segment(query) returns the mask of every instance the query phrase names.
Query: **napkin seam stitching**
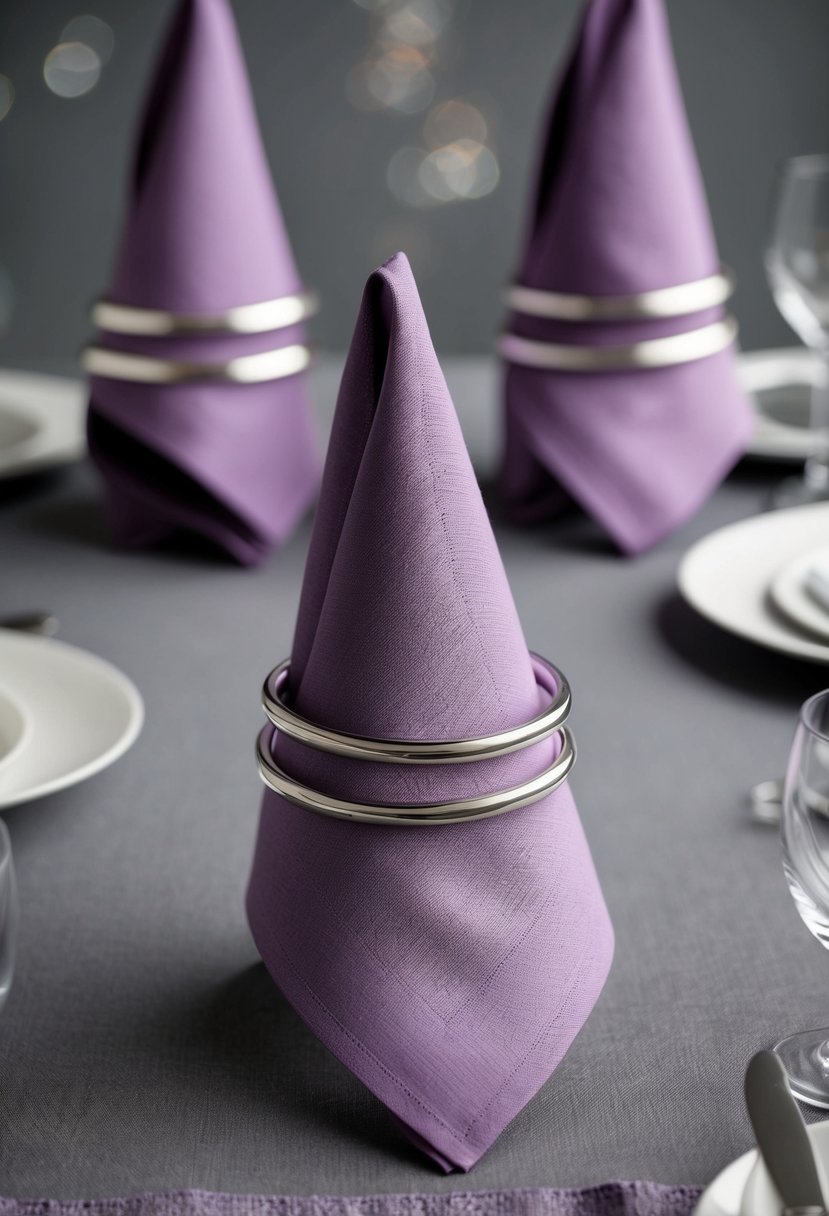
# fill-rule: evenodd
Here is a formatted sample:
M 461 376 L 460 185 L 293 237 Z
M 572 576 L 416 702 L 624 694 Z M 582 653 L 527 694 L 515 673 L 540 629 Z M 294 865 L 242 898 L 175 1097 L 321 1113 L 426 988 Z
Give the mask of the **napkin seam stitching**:
M 592 962 L 596 956 L 595 946 L 591 946 L 587 959 L 581 957 L 578 967 L 573 970 L 566 990 L 561 997 L 556 1011 L 545 1023 L 524 1054 L 483 1107 L 460 1133 L 439 1116 L 436 1111 L 420 1098 L 359 1038 L 342 1022 L 305 979 L 281 942 L 272 938 L 273 943 L 281 954 L 299 982 L 320 1009 L 361 1052 L 379 1068 L 388 1079 L 461 1145 L 468 1146 L 471 1133 L 485 1116 L 536 1049 L 548 1035 L 552 1026 L 560 1019 L 564 1007 L 570 997 L 585 969 L 585 962 Z
M 543 914 L 552 902 L 555 892 L 551 889 L 543 901 L 535 916 L 525 930 L 515 941 L 512 946 L 490 973 L 460 1007 L 454 1011 L 446 1021 L 447 1028 L 467 1010 L 472 1001 L 478 998 L 492 983 L 497 976 L 536 927 Z
M 548 1035 L 552 1026 L 560 1019 L 564 1006 L 572 994 L 585 969 L 585 962 L 592 962 L 596 956 L 595 946 L 591 946 L 587 960 L 582 957 L 579 961 L 579 966 L 573 970 L 566 991 L 562 996 L 555 1014 L 549 1018 L 524 1054 L 486 1104 L 466 1127 L 463 1133 L 464 1140 L 468 1140 L 471 1133 L 484 1117 L 529 1058 Z
M 494 676 L 475 616 L 471 611 L 466 594 L 458 575 L 454 547 L 446 525 L 446 512 L 442 504 L 436 481 L 432 439 L 426 416 L 426 395 L 424 370 L 419 349 L 416 356 L 421 402 L 421 421 L 427 449 L 427 457 L 433 496 L 450 561 L 449 562 L 453 583 L 459 595 L 469 622 L 477 640 L 479 652 L 482 658 L 498 708 L 504 709 L 501 693 Z
M 405 981 L 399 973 L 391 968 L 382 957 L 358 931 L 345 919 L 341 918 L 338 910 L 330 899 L 326 890 L 319 889 L 319 893 L 329 913 L 342 924 L 358 947 L 366 952 L 370 957 L 374 959 L 384 974 L 409 996 L 413 998 L 430 1010 L 443 1025 L 448 1027 L 449 1023 L 454 1015 L 443 1013 L 433 1005 L 412 985 Z
M 307 991 L 311 998 L 330 1019 L 360 1051 L 378 1066 L 388 1079 L 410 1098 L 418 1106 L 435 1120 L 455 1140 L 462 1146 L 465 1142 L 466 1137 L 460 1134 L 448 1124 L 426 1103 L 422 1100 L 363 1043 L 333 1012 L 324 1001 L 307 982 L 281 943 L 274 940 L 275 944 L 300 983 Z

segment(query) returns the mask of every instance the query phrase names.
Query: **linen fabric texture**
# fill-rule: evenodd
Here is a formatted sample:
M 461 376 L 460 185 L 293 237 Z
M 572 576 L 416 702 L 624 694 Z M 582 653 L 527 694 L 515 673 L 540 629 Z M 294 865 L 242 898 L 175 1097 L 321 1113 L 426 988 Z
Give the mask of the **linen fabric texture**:
M 396 827 L 337 821 L 296 807 L 269 790 L 264 795 L 247 903 L 250 925 L 263 960 L 282 991 L 311 1029 L 390 1109 L 414 1140 L 442 1169 L 469 1169 L 551 1074 L 592 1009 L 611 965 L 613 933 L 570 789 L 566 783 L 536 804 L 488 820 L 438 827 Z M 484 735 L 532 719 L 550 696 L 538 689 L 507 581 L 406 258 L 400 253 L 372 275 L 367 283 L 340 390 L 299 608 L 291 662 L 290 691 L 297 712 L 324 726 L 376 738 L 447 739 Z M 328 794 L 364 802 L 427 803 L 509 788 L 550 766 L 559 745 L 554 738 L 507 756 L 458 765 L 404 766 L 342 758 L 278 736 L 274 758 L 291 776 Z
M 582 1189 L 530 1189 L 506 1191 L 457 1192 L 446 1194 L 379 1194 L 364 1196 L 233 1195 L 195 1190 L 143 1194 L 125 1198 L 72 1201 L 0 1199 L 0 1216 L 691 1216 L 700 1195 L 700 1188 L 671 1186 L 649 1182 L 620 1182 Z
M 662 0 L 590 0 L 568 65 L 557 90 L 543 138 L 533 204 L 517 282 L 538 290 L 601 297 L 630 295 L 692 282 L 718 273 L 720 263 L 676 73 Z M 505 433 L 500 482 L 504 502 L 516 520 L 534 521 L 552 516 L 570 499 L 580 504 L 628 555 L 645 551 L 695 513 L 745 449 L 752 430 L 752 413 L 738 380 L 734 346 L 702 359 L 659 369 L 569 373 L 507 364 L 504 383 Z M 516 313 L 509 318 L 508 330 L 525 338 L 552 343 L 616 346 L 688 331 L 723 317 L 722 307 L 668 319 L 603 322 L 553 321 Z
M 114 302 L 182 314 L 212 314 L 298 292 L 301 285 L 261 141 L 242 53 L 227 0 L 181 0 L 164 45 L 139 131 L 125 225 L 109 296 Z M 204 380 L 162 386 L 91 376 L 88 432 L 91 454 L 104 478 L 109 513 L 117 539 L 127 546 L 145 546 L 182 532 L 202 536 L 242 564 L 254 565 L 290 533 L 317 494 L 320 467 L 305 375 L 301 374 L 254 385 Z M 305 341 L 304 327 L 298 326 L 252 335 L 207 334 L 152 337 L 101 334 L 102 346 L 169 359 L 215 363 Z

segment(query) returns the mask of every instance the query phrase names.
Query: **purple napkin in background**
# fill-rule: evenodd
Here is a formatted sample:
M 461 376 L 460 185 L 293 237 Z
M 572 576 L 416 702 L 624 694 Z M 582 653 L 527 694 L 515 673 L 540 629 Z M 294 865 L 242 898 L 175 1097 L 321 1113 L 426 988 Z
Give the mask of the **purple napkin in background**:
M 358 1197 L 320 1196 L 267 1196 L 218 1194 L 195 1190 L 140 1195 L 127 1199 L 99 1199 L 88 1201 L 64 1201 L 0 1199 L 0 1216 L 691 1216 L 701 1190 L 693 1187 L 672 1187 L 648 1182 L 619 1182 L 578 1190 L 548 1189 L 501 1191 L 458 1192 L 446 1194 L 383 1194 Z
M 570 789 L 566 784 L 538 804 L 492 819 L 435 828 L 363 825 L 324 818 L 265 792 L 248 898 L 248 914 L 255 940 L 270 973 L 308 1026 L 394 1113 L 417 1143 L 444 1169 L 469 1169 L 553 1071 L 590 1012 L 606 978 L 612 957 L 613 933 Z M 380 738 L 445 739 L 489 733 L 533 718 L 548 698 L 537 687 L 506 577 L 405 255 L 398 254 L 369 278 L 345 368 L 304 579 L 292 654 L 291 687 L 296 709 L 309 719 L 344 731 Z M 326 755 L 281 736 L 275 758 L 293 777 L 323 791 L 359 801 L 428 802 L 508 788 L 547 768 L 556 753 L 553 739 L 493 760 L 446 766 L 393 766 Z
M 215 313 L 302 290 L 261 141 L 238 37 L 227 0 L 181 0 L 172 23 L 143 117 L 128 200 L 128 214 L 109 297 L 119 303 L 180 313 Z M 286 537 L 311 504 L 318 488 L 319 463 L 304 375 L 264 383 L 243 385 L 211 382 L 158 386 L 92 376 L 88 429 L 92 456 L 104 476 L 111 518 L 119 540 L 128 546 L 150 544 L 180 530 L 204 535 L 242 563 L 255 564 Z M 148 355 L 215 362 L 304 341 L 302 326 L 262 334 L 142 338 L 103 334 L 101 344 Z
M 541 290 L 597 296 L 629 295 L 704 278 L 718 272 L 719 260 L 675 70 L 662 0 L 590 0 L 573 54 L 555 99 L 544 143 L 529 234 L 517 282 Z M 633 554 L 648 548 L 692 515 L 746 448 L 752 426 L 751 411 L 738 382 L 734 349 L 729 348 L 705 359 L 664 369 L 627 372 L 569 373 L 509 366 L 506 372 L 506 437 L 501 479 L 502 495 L 516 518 L 544 518 L 570 495 L 600 522 L 622 550 Z M 722 316 L 722 308 L 668 320 L 627 323 L 567 323 L 513 315 L 509 328 L 526 338 L 553 342 L 616 345 L 696 328 Z

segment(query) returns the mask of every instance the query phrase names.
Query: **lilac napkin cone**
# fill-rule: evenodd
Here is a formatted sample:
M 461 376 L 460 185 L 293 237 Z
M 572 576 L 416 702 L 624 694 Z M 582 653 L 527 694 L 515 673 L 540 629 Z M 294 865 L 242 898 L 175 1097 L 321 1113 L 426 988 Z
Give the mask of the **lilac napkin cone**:
M 109 296 L 116 303 L 183 314 L 212 314 L 298 292 L 301 285 L 268 168 L 233 19 L 226 0 L 181 0 L 169 31 L 143 117 L 128 198 L 128 214 Z M 149 544 L 181 531 L 203 535 L 243 564 L 256 564 L 289 532 L 310 505 L 318 488 L 319 468 L 305 379 L 302 374 L 258 384 L 196 381 L 168 386 L 92 377 L 88 427 L 91 453 L 105 480 L 109 510 L 117 537 L 128 546 Z M 214 363 L 303 341 L 302 326 L 261 334 L 151 337 L 102 334 L 101 345 L 152 356 Z
M 662 0 L 590 0 L 573 54 L 555 98 L 543 148 L 530 229 L 517 281 L 533 289 L 592 296 L 630 295 L 705 278 L 719 271 L 719 260 L 675 70 Z M 658 370 L 584 373 L 540 370 L 510 364 L 505 377 L 506 441 L 500 482 L 503 496 L 516 518 L 544 518 L 570 496 L 594 516 L 625 553 L 644 551 L 683 522 L 700 506 L 746 447 L 751 431 L 751 411 L 738 383 L 734 347 L 703 359 Z M 720 318 L 721 307 L 667 320 L 614 323 L 557 322 L 515 314 L 508 328 L 525 338 L 556 343 L 616 345 L 687 331 Z
M 336 821 L 296 807 L 269 791 L 264 795 L 247 907 L 256 944 L 272 976 L 308 1026 L 391 1110 L 415 1142 L 445 1170 L 470 1168 L 553 1071 L 592 1009 L 609 970 L 614 942 L 611 927 L 570 789 L 566 784 L 533 806 L 469 824 L 407 828 Z M 407 261 L 400 253 L 369 278 L 342 382 L 304 581 L 293 647 L 290 684 L 294 707 L 309 719 L 339 730 L 379 738 L 444 739 L 485 734 L 530 720 L 549 699 L 537 687 L 512 597 Z M 274 758 L 293 777 L 332 795 L 367 802 L 430 802 L 508 788 L 550 766 L 558 744 L 552 739 L 504 757 L 458 765 L 399 766 L 341 758 L 278 736 Z

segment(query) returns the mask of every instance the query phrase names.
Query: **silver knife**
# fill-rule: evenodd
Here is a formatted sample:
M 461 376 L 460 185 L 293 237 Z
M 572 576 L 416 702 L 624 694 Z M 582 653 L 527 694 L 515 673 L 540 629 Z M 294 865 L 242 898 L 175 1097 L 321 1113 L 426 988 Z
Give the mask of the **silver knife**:
M 759 1149 L 769 1174 L 782 1200 L 785 1213 L 812 1214 L 825 1213 L 825 1204 L 812 1147 L 803 1118 L 790 1089 L 784 1065 L 775 1052 L 766 1050 L 756 1054 L 748 1065 L 744 1085 L 746 1104 Z

